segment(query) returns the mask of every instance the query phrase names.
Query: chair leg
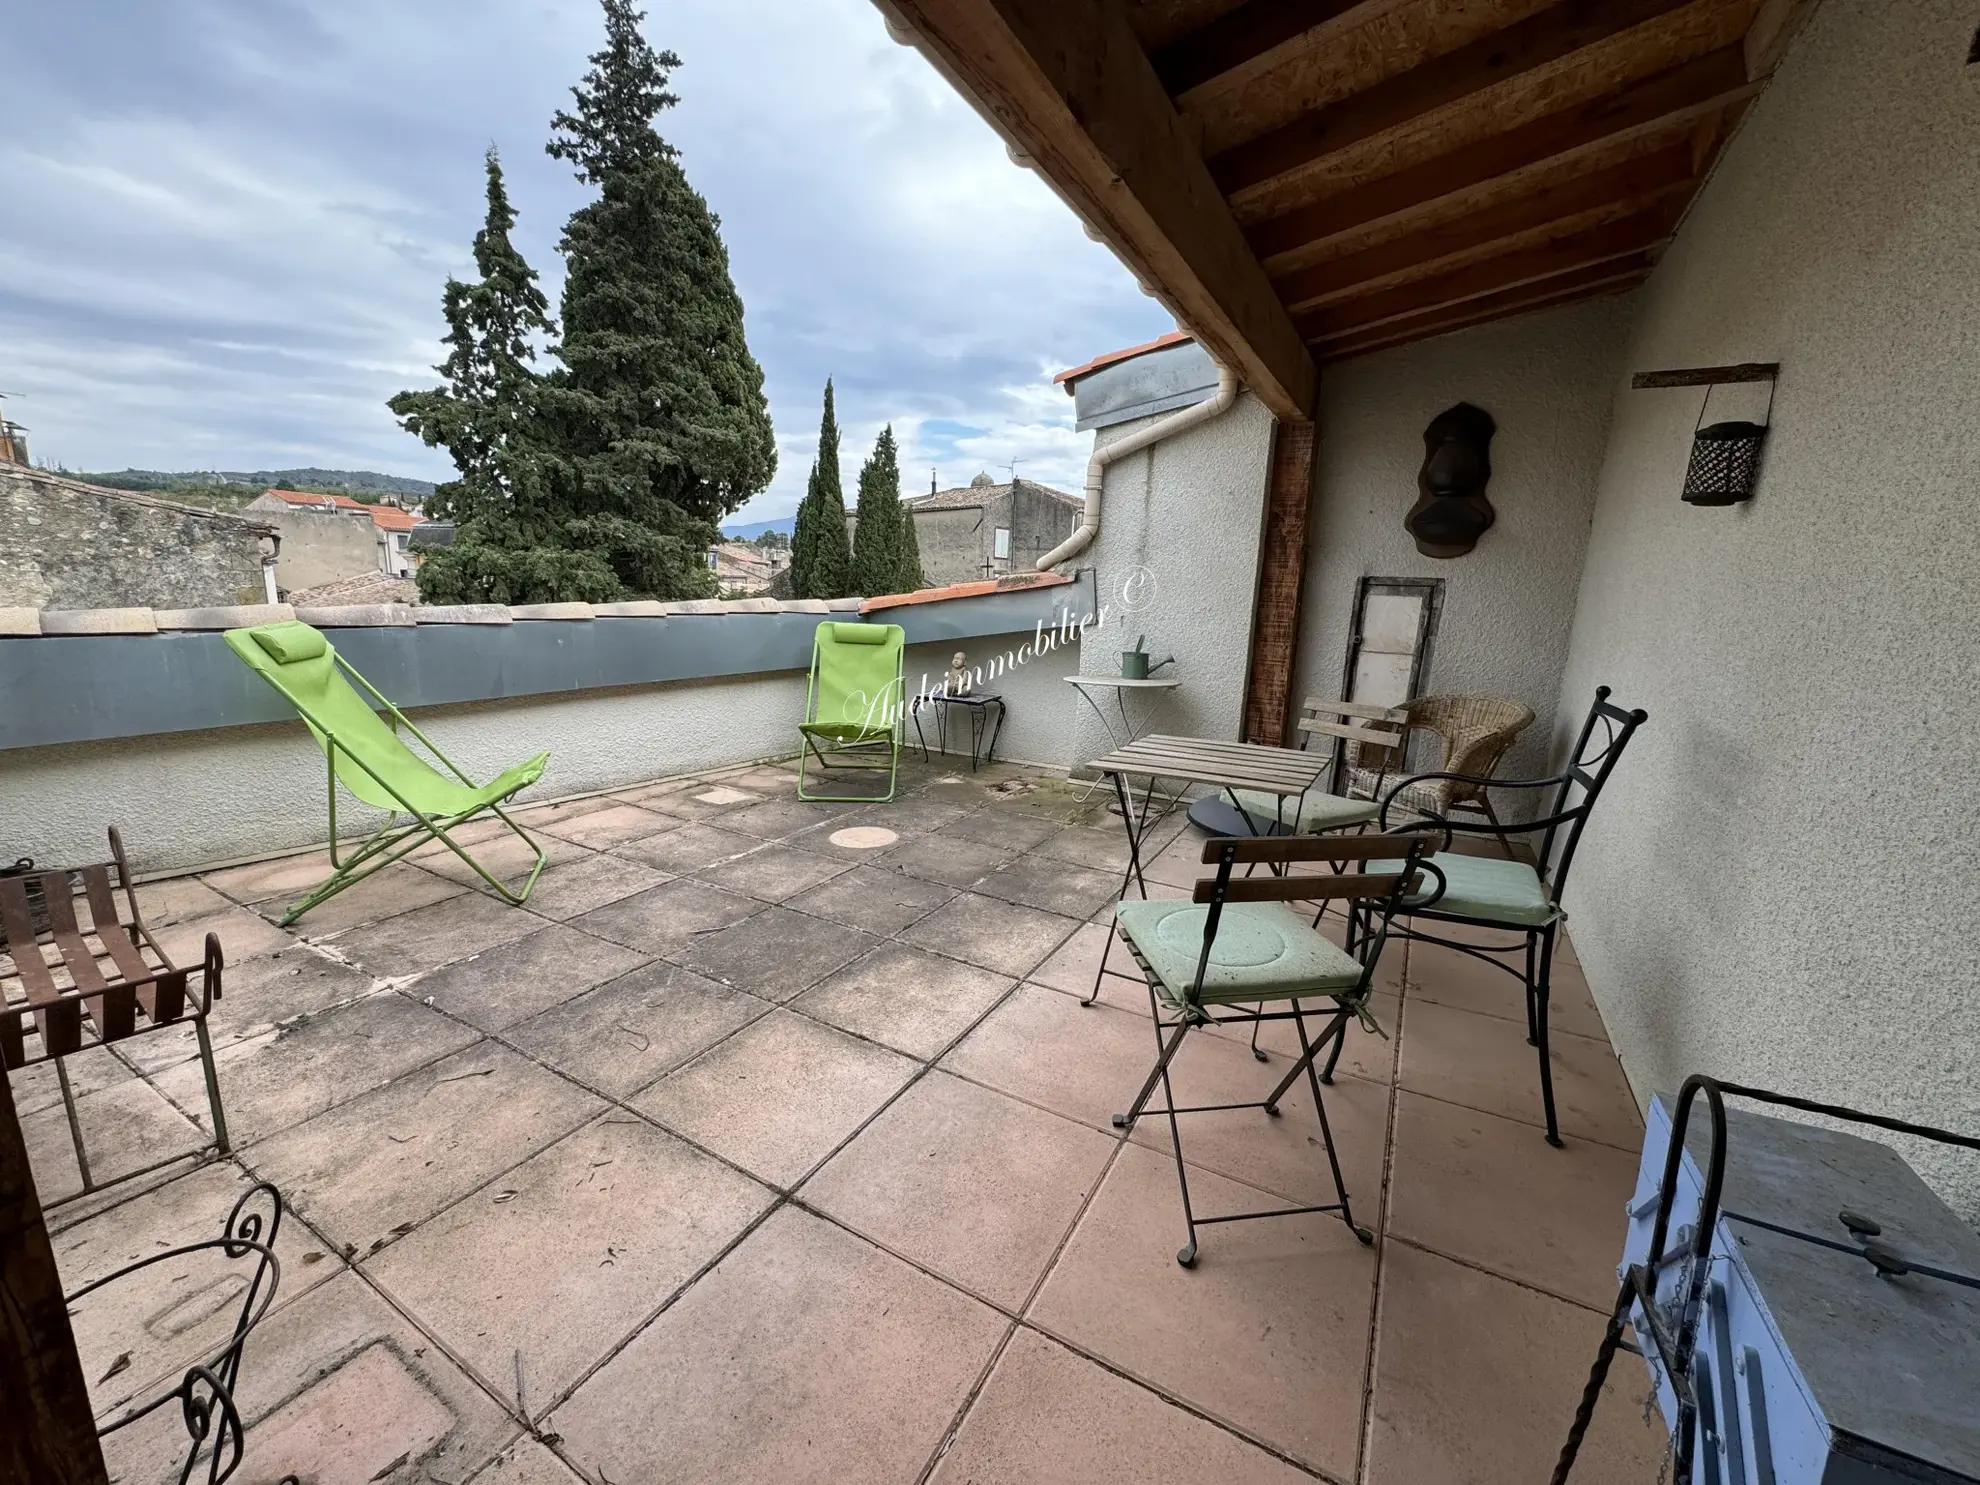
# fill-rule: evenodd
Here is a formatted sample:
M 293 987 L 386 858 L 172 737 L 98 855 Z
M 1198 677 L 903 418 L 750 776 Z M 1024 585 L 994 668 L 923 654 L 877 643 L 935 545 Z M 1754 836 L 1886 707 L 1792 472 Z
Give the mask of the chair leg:
M 1556 927 L 1550 923 L 1541 933 L 1539 978 L 1532 991 L 1535 1008 L 1536 1045 L 1538 1049 L 1541 1087 L 1547 1132 L 1547 1142 L 1557 1148 L 1561 1147 L 1552 1077 L 1548 1025 L 1551 964 Z
M 1172 1142 L 1187 1232 L 1187 1244 L 1177 1252 L 1177 1263 L 1186 1269 L 1193 1268 L 1197 1257 L 1197 1237 L 1192 1204 L 1187 1183 L 1187 1169 L 1181 1148 L 1180 1127 L 1176 1111 L 1176 1102 L 1169 1076 L 1169 1063 L 1184 1031 L 1188 1029 L 1186 1022 L 1180 1026 L 1157 1070 L 1162 1086 L 1171 1130 Z
M 1528 1032 L 1527 1039 L 1530 1046 L 1539 1046 L 1539 1031 L 1536 1014 L 1536 963 L 1538 936 L 1530 931 L 1526 941 L 1525 992 L 1525 1004 Z
M 1167 1069 L 1189 1027 L 1187 1021 L 1176 1023 L 1173 1032 L 1165 1044 L 1162 1034 L 1164 1029 L 1158 1021 L 1154 1029 L 1158 1051 L 1158 1060 L 1126 1113 L 1116 1113 L 1111 1116 L 1112 1126 L 1119 1129 L 1129 1129 L 1140 1116 L 1158 1081 L 1166 1085 Z M 1173 1121 L 1173 1096 L 1169 1099 Z
M 212 1120 L 216 1152 L 223 1156 L 230 1153 L 231 1145 L 219 1088 L 215 1061 L 205 1016 L 201 1015 L 194 1018 L 194 1023 Z
M 72 1087 L 62 1058 L 58 1056 L 55 1060 L 56 1073 L 84 1192 L 93 1190 L 94 1186 Z
M 1363 1245 L 1373 1245 L 1373 1233 L 1354 1222 L 1326 1112 L 1320 1085 L 1313 1066 L 1316 1049 L 1308 1043 L 1300 1001 L 1294 1000 L 1293 1005 L 1295 1025 L 1301 1041 L 1304 1063 L 1313 1097 L 1331 1172 L 1340 1204 L 1343 1220 Z M 1337 1033 L 1344 1036 L 1346 1013 L 1342 1011 L 1337 1018 Z
M 1106 942 L 1103 948 L 1103 956 L 1097 971 L 1092 992 L 1086 997 L 1080 1000 L 1079 1004 L 1083 1007 L 1091 1006 L 1097 1001 L 1100 991 L 1102 979 L 1106 973 L 1106 967 L 1113 943 L 1119 932 L 1118 923 L 1110 925 Z

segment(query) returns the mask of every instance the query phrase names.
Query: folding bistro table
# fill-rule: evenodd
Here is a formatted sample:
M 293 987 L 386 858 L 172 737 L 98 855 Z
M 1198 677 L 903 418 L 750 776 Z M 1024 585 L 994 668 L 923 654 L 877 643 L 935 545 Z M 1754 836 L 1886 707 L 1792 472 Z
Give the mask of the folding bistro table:
M 1121 893 L 1137 883 L 1146 898 L 1140 855 L 1142 842 L 1151 820 L 1150 802 L 1156 778 L 1212 785 L 1224 791 L 1256 836 L 1289 819 L 1298 819 L 1298 799 L 1331 771 L 1331 755 L 1261 745 L 1155 734 L 1139 738 L 1092 762 L 1091 767 L 1113 780 L 1128 837 L 1130 858 Z M 1238 801 L 1235 791 L 1241 788 L 1275 795 L 1280 801 L 1277 820 L 1255 821 Z M 1138 811 L 1131 805 L 1130 774 L 1144 777 L 1150 782 Z

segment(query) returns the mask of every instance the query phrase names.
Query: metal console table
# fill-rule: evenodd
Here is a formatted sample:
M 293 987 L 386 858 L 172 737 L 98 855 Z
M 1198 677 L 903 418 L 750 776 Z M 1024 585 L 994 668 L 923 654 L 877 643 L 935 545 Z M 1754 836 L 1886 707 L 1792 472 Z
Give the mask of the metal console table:
M 938 731 L 937 752 L 947 755 L 947 728 L 950 709 L 963 707 L 969 712 L 971 745 L 970 756 L 973 773 L 981 765 L 994 761 L 994 751 L 1006 713 L 1006 706 L 1000 694 L 972 694 L 958 696 L 938 695 L 915 698 L 910 708 L 923 758 L 927 759 L 929 754 L 919 715 L 924 701 L 935 706 Z M 990 720 L 990 709 L 995 706 L 994 726 Z M 988 735 L 988 747 L 982 745 L 986 731 Z

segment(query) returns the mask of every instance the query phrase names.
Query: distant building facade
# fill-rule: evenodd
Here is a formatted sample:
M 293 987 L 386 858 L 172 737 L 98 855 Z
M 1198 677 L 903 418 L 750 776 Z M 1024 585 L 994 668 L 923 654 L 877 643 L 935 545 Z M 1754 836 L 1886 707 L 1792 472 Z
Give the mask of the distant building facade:
M 978 474 L 968 486 L 907 498 L 902 502 L 914 517 L 925 582 L 936 586 L 1031 570 L 1037 560 L 1069 537 L 1084 510 L 1081 499 L 1033 481 L 1014 478 L 1010 483 L 996 483 L 987 472 Z
M 778 576 L 789 569 L 791 554 L 789 547 L 760 547 L 751 542 L 723 541 L 710 548 L 708 554 L 710 566 L 715 574 L 719 590 L 724 597 L 751 596 L 767 593 L 772 589 Z
M 280 538 L 276 526 L 237 515 L 180 505 L 148 495 L 98 487 L 8 462 L 0 465 L 0 607 L 63 609 L 134 607 L 178 609 L 273 601 L 273 572 Z
M 271 489 L 245 507 L 273 522 L 283 534 L 277 581 L 284 590 L 300 591 L 376 572 L 395 579 L 412 576 L 416 563 L 410 548 L 410 535 L 420 517 L 396 504 L 366 504 L 343 495 Z

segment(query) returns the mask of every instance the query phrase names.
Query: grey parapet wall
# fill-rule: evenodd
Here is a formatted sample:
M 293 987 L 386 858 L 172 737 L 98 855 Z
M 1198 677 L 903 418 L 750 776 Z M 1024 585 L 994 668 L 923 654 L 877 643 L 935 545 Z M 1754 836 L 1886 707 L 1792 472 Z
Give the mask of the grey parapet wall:
M 861 616 L 857 600 L 783 605 L 770 600 L 678 604 L 548 605 L 534 608 L 302 610 L 295 615 L 325 629 L 340 654 L 398 706 L 412 708 L 807 670 L 817 625 L 830 619 L 901 624 L 909 646 L 1034 633 L 1091 618 L 1096 613 L 1092 574 L 1077 579 L 945 598 L 938 591 Z M 44 615 L 37 633 L 0 636 L 0 750 L 199 731 L 293 719 L 293 709 L 226 648 L 218 616 L 111 611 L 125 616 L 118 633 L 50 632 L 91 628 L 78 617 Z M 174 617 L 200 627 L 168 628 Z

